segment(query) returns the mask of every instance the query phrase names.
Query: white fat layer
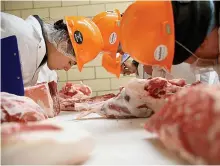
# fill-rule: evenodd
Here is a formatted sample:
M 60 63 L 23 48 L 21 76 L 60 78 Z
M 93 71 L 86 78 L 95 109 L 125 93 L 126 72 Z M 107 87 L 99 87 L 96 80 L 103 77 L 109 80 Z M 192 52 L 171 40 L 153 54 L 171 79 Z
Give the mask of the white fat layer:
M 60 127 L 63 129 L 60 131 L 53 130 L 34 132 L 26 132 L 15 135 L 11 137 L 11 141 L 16 140 L 18 142 L 11 144 L 8 141 L 8 145 L 3 147 L 2 152 L 2 164 L 16 164 L 20 165 L 29 164 L 27 165 L 40 164 L 48 165 L 57 164 L 68 164 L 71 160 L 71 164 L 75 164 L 85 159 L 92 151 L 94 147 L 94 140 L 92 136 L 87 132 L 81 129 L 76 125 L 72 123 L 66 122 L 62 122 L 58 125 L 53 122 L 42 122 L 39 124 L 52 124 L 58 127 Z M 35 125 L 35 122 L 30 125 Z
M 35 111 L 37 110 L 41 112 L 44 112 L 42 108 L 31 99 L 27 97 L 23 96 L 19 96 L 2 92 L 1 93 L 1 97 L 2 101 L 1 102 L 1 106 L 7 111 L 10 116 L 13 116 L 20 113 L 21 113 L 23 117 L 24 113 L 31 112 L 31 110 Z M 23 103 L 21 103 L 21 104 L 18 102 L 24 102 L 26 107 L 25 108 Z M 3 101 L 4 100 L 6 101 Z

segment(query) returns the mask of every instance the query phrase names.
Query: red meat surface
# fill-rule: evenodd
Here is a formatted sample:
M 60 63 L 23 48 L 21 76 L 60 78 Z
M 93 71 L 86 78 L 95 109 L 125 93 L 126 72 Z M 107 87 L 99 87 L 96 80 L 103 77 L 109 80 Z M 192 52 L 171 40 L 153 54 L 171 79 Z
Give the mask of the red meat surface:
M 3 92 L 1 92 L 1 123 L 8 122 L 20 122 L 25 123 L 31 121 L 39 121 L 44 120 L 48 117 L 44 110 L 37 104 L 31 99 L 27 97 L 23 96 L 19 96 Z
M 156 133 L 167 148 L 177 153 L 188 161 L 193 164 L 220 164 L 220 86 L 198 85 L 181 90 L 177 93 L 169 98 L 169 100 L 160 111 L 153 115 L 147 122 L 145 126 L 146 129 L 151 132 Z
M 65 98 L 63 99 L 69 98 L 73 98 L 80 99 L 85 98 L 91 96 L 92 92 L 91 88 L 87 86 L 82 83 L 80 84 L 76 84 L 68 82 L 62 87 L 62 89 L 59 93 L 60 97 Z
M 52 82 L 46 83 L 41 83 L 34 86 L 28 87 L 25 88 L 25 95 L 33 100 L 43 109 L 44 109 L 48 116 L 49 117 L 51 118 L 59 114 L 60 110 L 60 106 L 58 94 L 57 89 L 57 83 L 53 81 Z
M 157 77 L 158 78 L 144 79 L 133 79 L 126 84 L 122 89 L 121 87 L 118 95 L 105 101 L 101 104 L 96 109 L 92 109 L 90 113 L 96 113 L 102 116 L 109 118 L 126 118 L 137 117 L 135 118 L 142 117 L 150 117 L 154 112 L 158 112 L 162 108 L 169 98 L 171 96 L 180 90 L 181 90 L 188 86 L 184 80 L 182 79 L 168 80 L 163 78 Z M 79 116 L 81 118 L 88 114 L 83 114 L 85 115 Z

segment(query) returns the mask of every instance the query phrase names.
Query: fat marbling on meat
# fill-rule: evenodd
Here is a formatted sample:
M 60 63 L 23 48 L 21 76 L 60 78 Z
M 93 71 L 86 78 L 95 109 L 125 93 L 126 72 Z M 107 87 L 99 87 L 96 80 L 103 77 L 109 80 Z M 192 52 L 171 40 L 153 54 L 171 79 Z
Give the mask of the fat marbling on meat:
M 167 101 L 167 99 L 181 89 L 185 88 L 186 84 L 185 80 L 181 79 L 168 80 L 160 77 L 149 79 L 132 79 L 120 90 L 119 94 L 112 98 L 108 100 L 103 102 L 98 108 L 92 109 L 86 113 L 81 114 L 78 118 L 82 118 L 90 113 L 96 113 L 102 116 L 109 118 L 118 118 L 147 117 L 151 116 L 155 112 L 159 111 Z
M 157 134 L 166 147 L 172 151 L 177 153 L 192 164 L 220 164 L 220 87 L 217 85 L 199 85 L 186 88 L 171 96 L 169 100 L 160 111 L 153 115 L 146 123 L 145 128 L 149 131 Z
M 5 92 L 1 92 L 1 123 L 8 122 L 20 122 L 25 123 L 31 121 L 39 121 L 47 119 L 48 117 L 45 111 L 37 104 L 31 99 L 27 97 L 23 96 L 19 96 L 12 94 L 7 93 Z
M 1 147 L 1 161 L 3 165 L 56 165 L 79 164 L 87 159 L 92 151 L 94 147 L 95 143 L 93 137 L 86 131 L 78 127 L 75 123 L 67 122 L 53 122 L 46 121 L 42 122 L 31 122 L 26 124 L 12 123 L 8 123 L 2 124 L 1 129 L 1 136 L 2 140 Z
M 59 95 L 61 98 L 66 99 L 70 98 L 71 99 L 81 99 L 86 98 L 91 96 L 92 92 L 91 88 L 90 87 L 86 85 L 81 82 L 80 84 L 75 84 L 70 82 L 66 82 L 68 83 L 65 83 L 61 90 L 60 89 Z
M 25 89 L 25 96 L 26 96 L 32 99 L 43 109 L 44 109 L 47 114 L 50 118 L 54 117 L 60 113 L 60 106 L 58 94 L 57 89 L 57 83 L 54 81 L 47 83 L 45 82 L 37 84 L 33 86 L 27 87 Z
M 115 97 L 115 95 L 111 93 L 110 94 L 100 95 L 102 96 L 88 97 L 83 99 L 73 98 L 61 99 L 60 104 L 61 110 L 64 111 L 79 111 L 77 112 L 83 111 L 87 111 L 92 109 L 99 108 L 100 104 L 101 106 L 103 102 L 111 98 Z

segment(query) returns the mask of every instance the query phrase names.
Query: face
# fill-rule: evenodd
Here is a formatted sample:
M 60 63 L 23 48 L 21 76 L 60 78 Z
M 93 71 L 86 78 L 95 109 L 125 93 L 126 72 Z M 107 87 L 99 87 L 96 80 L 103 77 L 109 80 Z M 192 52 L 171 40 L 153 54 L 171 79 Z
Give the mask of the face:
M 76 65 L 76 60 L 74 56 L 67 56 L 62 54 L 61 52 L 57 51 L 56 52 L 52 52 L 54 53 L 50 56 L 48 56 L 48 61 L 47 61 L 49 69 L 54 70 L 63 70 L 67 71 L 74 65 Z

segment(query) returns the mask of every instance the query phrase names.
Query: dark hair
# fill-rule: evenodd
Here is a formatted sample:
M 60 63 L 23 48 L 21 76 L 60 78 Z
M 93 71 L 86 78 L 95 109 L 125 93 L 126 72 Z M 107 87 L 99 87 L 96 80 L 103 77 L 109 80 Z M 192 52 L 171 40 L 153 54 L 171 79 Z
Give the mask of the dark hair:
M 215 10 L 216 13 L 216 20 L 217 26 L 220 26 L 220 2 L 218 1 L 214 1 L 215 7 L 216 12 Z
M 58 30 L 64 30 L 68 31 L 67 26 L 63 21 L 63 19 L 59 20 L 54 23 L 54 28 Z

